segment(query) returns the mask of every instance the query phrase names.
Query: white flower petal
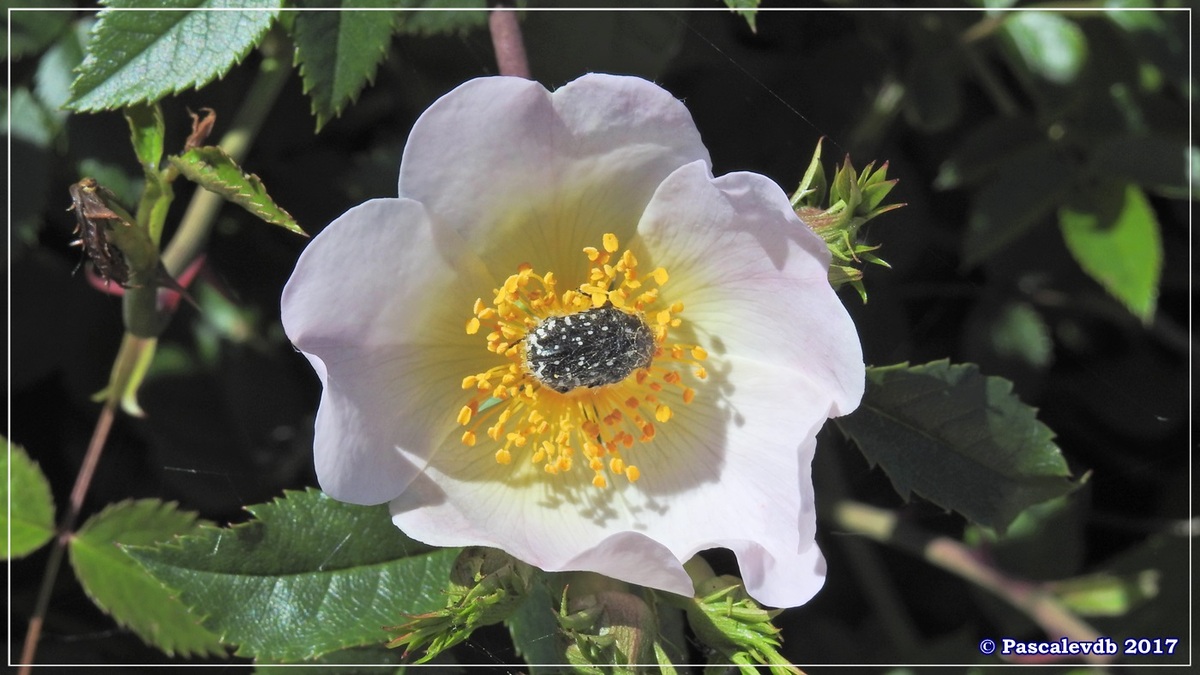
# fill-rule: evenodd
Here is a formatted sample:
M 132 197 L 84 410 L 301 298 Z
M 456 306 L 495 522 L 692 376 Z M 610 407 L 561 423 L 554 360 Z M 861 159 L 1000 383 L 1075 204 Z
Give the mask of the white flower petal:
M 830 397 L 829 407 L 819 412 L 835 417 L 856 408 L 865 387 L 865 372 L 857 330 L 826 279 L 830 255 L 822 241 L 797 218 L 780 187 L 759 174 L 735 173 L 713 179 L 704 165 L 695 162 L 678 169 L 659 186 L 638 227 L 648 265 L 666 267 L 672 276 L 662 296 L 685 301 L 684 318 L 698 331 L 698 340 L 717 357 L 727 353 L 769 360 L 775 367 L 795 369 L 808 379 L 809 387 Z
M 446 373 L 469 372 L 489 360 L 478 348 L 478 339 L 466 335 L 463 327 L 473 299 L 467 292 L 479 283 L 457 266 L 470 259 L 453 236 L 433 231 L 421 205 L 408 199 L 372 200 L 347 212 L 323 230 L 303 252 L 282 296 L 282 318 L 286 334 L 314 365 L 324 385 L 314 439 L 316 469 L 323 489 L 341 501 L 366 504 L 386 502 L 400 493 L 418 469 L 397 451 L 400 446 L 420 454 L 442 443 L 447 434 L 457 436 L 453 416 L 462 403 L 461 387 Z
M 415 124 L 401 162 L 399 194 L 423 202 L 439 227 L 450 227 L 469 240 L 497 278 L 503 279 L 524 261 L 538 269 L 562 265 L 564 256 L 576 256 L 584 246 L 596 246 L 605 231 L 627 238 L 658 183 L 677 167 L 688 162 L 709 159 L 686 107 L 667 92 L 643 79 L 598 75 L 585 75 L 551 94 L 537 83 L 517 78 L 495 77 L 468 81 L 434 103 Z M 565 287 L 580 284 L 582 271 L 558 271 Z
M 825 565 L 816 544 L 811 465 L 816 433 L 827 417 L 852 411 L 863 392 L 864 372 L 856 331 L 827 281 L 829 255 L 823 243 L 797 219 L 781 189 L 762 176 L 740 173 L 713 179 L 704 148 L 685 108 L 666 91 L 636 78 L 592 75 L 550 94 L 535 83 L 512 78 L 487 78 L 466 83 L 436 102 L 416 123 L 405 150 L 399 184 L 401 199 L 373 201 L 346 214 L 315 239 L 300 260 L 282 300 L 285 328 L 326 384 L 317 421 L 316 458 L 321 485 L 336 498 L 363 504 L 389 500 L 394 522 L 414 538 L 436 545 L 492 545 L 545 570 L 588 570 L 675 593 L 692 592 L 682 563 L 701 550 L 721 546 L 736 552 L 749 593 L 768 605 L 789 606 L 805 602 L 821 587 Z M 646 274 L 661 264 L 671 275 L 660 296 L 667 303 L 684 302 L 683 324 L 668 341 L 699 344 L 709 351 L 707 382 L 684 373 L 697 398 L 685 406 L 679 388 L 663 389 L 660 400 L 675 411 L 648 442 L 635 443 L 621 454 L 642 478 L 633 484 L 618 474 L 601 490 L 585 465 L 551 476 L 530 461 L 531 449 L 514 446 L 510 465 L 496 462 L 497 445 L 482 436 L 475 448 L 462 444 L 455 414 L 470 398 L 459 386 L 463 378 L 504 362 L 463 329 L 475 297 L 486 297 L 522 262 L 559 277 L 559 290 L 577 287 L 587 270 L 580 249 L 598 245 L 607 231 L 632 248 Z

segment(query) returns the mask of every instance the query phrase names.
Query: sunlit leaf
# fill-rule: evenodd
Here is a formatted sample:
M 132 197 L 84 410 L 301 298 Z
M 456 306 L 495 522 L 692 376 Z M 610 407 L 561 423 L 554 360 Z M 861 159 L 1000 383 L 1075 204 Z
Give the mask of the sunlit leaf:
M 726 6 L 738 13 L 746 20 L 751 30 L 756 32 L 756 26 L 757 10 L 762 0 L 724 0 Z
M 1079 204 L 1059 210 L 1059 220 L 1065 242 L 1080 266 L 1133 313 L 1147 323 L 1153 319 L 1158 295 L 1158 284 L 1161 276 L 1163 252 L 1159 225 L 1154 212 L 1142 191 L 1134 185 L 1117 186 L 1095 191 L 1088 204 Z
M 997 354 L 1010 358 L 1016 358 L 1036 367 L 1043 368 L 1049 365 L 1053 357 L 1053 343 L 1049 328 L 1035 309 L 1026 303 L 1014 303 L 1007 306 L 995 317 L 991 330 L 992 345 Z
M 140 102 L 153 102 L 167 95 L 206 84 L 225 75 L 263 36 L 273 21 L 281 0 L 162 0 L 152 3 L 141 0 L 109 0 L 100 15 L 87 46 L 85 59 L 72 86 L 72 98 L 66 105 L 77 112 L 117 108 Z M 147 7 L 172 11 L 121 11 L 127 9 Z M 209 11 L 243 7 L 249 11 Z
M 178 156 L 169 156 L 169 161 L 178 168 L 185 177 L 239 205 L 266 222 L 280 226 L 299 234 L 306 234 L 291 216 L 271 199 L 261 181 L 256 175 L 245 173 L 230 156 L 217 146 L 206 146 L 191 149 Z
M 1023 62 L 1028 69 L 1051 82 L 1064 85 L 1072 82 L 1082 67 L 1087 58 L 1087 44 L 1083 31 L 1077 24 L 1057 13 L 1046 11 L 1028 11 L 1007 13 L 1003 29 Z
M 216 636 L 201 626 L 199 617 L 191 614 L 176 598 L 174 593 L 147 574 L 119 545 L 146 545 L 169 540 L 175 536 L 193 531 L 197 528 L 197 514 L 178 510 L 175 505 L 154 500 L 138 500 L 112 505 L 88 520 L 71 541 L 69 551 L 71 564 L 83 588 L 95 604 L 148 643 L 170 655 L 221 655 L 225 651 Z
M 972 521 L 1002 531 L 1027 507 L 1070 492 L 1079 486 L 1068 479 L 1070 472 L 1049 428 L 1036 419 L 1036 410 L 1022 403 L 1012 392 L 1012 383 L 999 377 L 981 375 L 974 364 L 953 365 L 944 360 L 916 366 L 902 364 L 868 369 L 868 386 L 860 407 L 851 415 L 836 419 L 838 424 L 856 443 L 870 462 L 882 468 L 899 494 L 908 499 L 913 492 L 946 509 L 956 511 Z
M 404 615 L 430 611 L 444 605 L 443 588 L 458 550 L 434 549 L 411 540 L 393 526 L 386 505 L 366 507 L 340 503 L 318 491 L 290 492 L 274 502 L 247 507 L 256 519 L 230 528 L 203 528 L 200 533 L 163 546 L 127 549 L 157 580 L 180 591 L 182 600 L 226 643 L 238 645 L 238 654 L 273 661 L 299 661 L 350 647 L 385 643 L 389 637 L 382 627 L 402 622 Z
M 48 482 L 38 466 L 27 454 L 23 448 L 0 437 L 6 447 L 0 472 L 9 477 L 0 488 L 0 499 L 5 503 L 4 522 L 0 524 L 1 529 L 10 533 L 9 546 L 6 551 L 6 559 L 20 558 L 36 550 L 48 542 L 54 534 L 54 505 Z

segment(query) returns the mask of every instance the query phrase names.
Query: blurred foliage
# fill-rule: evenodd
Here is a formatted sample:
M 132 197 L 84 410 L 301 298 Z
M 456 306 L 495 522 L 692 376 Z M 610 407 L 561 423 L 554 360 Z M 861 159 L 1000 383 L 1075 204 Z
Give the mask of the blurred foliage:
M 800 184 L 821 136 L 828 156 L 886 160 L 891 196 L 909 206 L 857 230 L 861 246 L 881 245 L 892 268 L 861 271 L 871 304 L 849 302 L 870 364 L 950 360 L 1005 379 L 1051 430 L 1070 473 L 1092 478 L 1072 494 L 1023 512 L 1002 537 L 917 498 L 905 504 L 884 472 L 872 469 L 835 433 L 827 433 L 817 459 L 819 515 L 837 499 L 855 498 L 899 510 L 907 523 L 968 541 L 1010 574 L 1063 582 L 1062 596 L 1103 615 L 1094 623 L 1111 637 L 1187 636 L 1188 542 L 1178 524 L 1189 518 L 1190 213 L 1200 155 L 1188 142 L 1191 93 L 1188 14 L 1178 11 L 1108 11 L 1151 3 L 1109 0 L 1048 12 L 1004 12 L 1012 2 L 987 0 L 976 11 L 756 12 L 753 25 L 726 12 L 526 12 L 522 22 L 534 75 L 552 88 L 592 69 L 650 77 L 686 101 L 712 154 L 715 173 L 756 170 L 787 186 Z M 245 163 L 310 233 L 365 198 L 393 196 L 400 153 L 412 121 L 436 98 L 468 78 L 495 73 L 490 43 L 478 13 L 402 14 L 385 26 L 345 15 L 301 15 L 286 5 L 273 23 L 233 12 L 219 53 L 139 79 L 140 57 L 162 67 L 164 47 L 213 44 L 206 32 L 219 17 L 179 15 L 144 43 L 122 32 L 117 12 L 13 11 L 9 47 L 10 236 L 9 243 L 11 433 L 45 471 L 54 502 L 65 503 L 97 413 L 90 396 L 105 384 L 122 335 L 121 303 L 88 285 L 72 240 L 67 187 L 90 175 L 128 204 L 138 204 L 147 172 L 129 147 L 129 125 L 118 112 L 69 113 L 161 97 L 163 147 L 182 148 L 191 128 L 187 110 L 216 109 L 218 136 L 246 97 L 262 58 L 252 47 L 262 34 L 293 39 L 296 67 Z M 206 247 L 207 261 L 192 291 L 203 311 L 184 306 L 163 335 L 140 396 L 145 419 L 119 418 L 84 509 L 91 517 L 126 499 L 172 500 L 212 521 L 245 521 L 243 507 L 313 483 L 310 434 L 320 388 L 307 364 L 288 345 L 279 326 L 279 293 L 305 241 L 281 229 L 261 227 L 246 209 L 224 207 Z M 783 656 L 799 663 L 984 663 L 975 646 L 982 637 L 1042 637 L 1026 616 L 913 558 L 823 531 L 818 535 L 829 566 L 827 586 L 812 603 L 776 617 Z M 83 587 L 64 577 L 55 591 L 39 661 L 79 663 L 172 662 L 97 609 Z M 463 663 L 520 664 L 506 631 L 483 629 L 447 653 Z M 46 556 L 45 547 L 12 564 L 13 630 L 23 632 Z M 518 643 L 525 654 L 553 641 L 546 625 L 524 619 Z M 182 182 L 162 218 L 168 240 L 195 188 Z M 141 555 L 158 560 L 165 578 L 191 559 L 164 546 Z M 395 653 L 348 650 L 323 657 L 330 662 L 394 657 Z M 730 556 L 709 557 L 718 574 L 737 572 Z M 1140 659 L 1157 664 L 1186 662 L 1179 654 Z M 240 617 L 212 619 L 224 631 Z

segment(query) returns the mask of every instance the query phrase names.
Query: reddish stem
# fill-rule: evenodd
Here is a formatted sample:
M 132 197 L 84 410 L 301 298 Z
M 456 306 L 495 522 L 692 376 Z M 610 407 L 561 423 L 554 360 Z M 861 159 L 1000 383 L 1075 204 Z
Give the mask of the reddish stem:
M 69 499 L 67 512 L 59 525 L 36 602 L 34 612 L 28 627 L 22 651 L 20 675 L 29 675 L 54 586 L 64 553 L 74 533 L 74 529 L 82 509 L 83 503 L 110 431 L 115 415 L 115 407 L 118 397 L 110 396 L 108 401 L 102 409 Z
M 502 3 L 496 3 L 489 14 L 488 23 L 492 39 L 499 72 L 503 75 L 532 79 L 517 17 L 514 11 L 505 7 Z

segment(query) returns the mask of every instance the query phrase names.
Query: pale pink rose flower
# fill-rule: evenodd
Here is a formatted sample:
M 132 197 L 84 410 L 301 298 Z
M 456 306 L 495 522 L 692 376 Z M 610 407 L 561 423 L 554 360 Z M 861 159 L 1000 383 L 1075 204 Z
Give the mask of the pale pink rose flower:
M 665 90 L 639 78 L 589 74 L 551 93 L 535 82 L 500 76 L 469 81 L 439 99 L 415 123 L 401 161 L 398 198 L 372 200 L 348 211 L 317 235 L 301 256 L 282 296 L 282 318 L 288 337 L 308 358 L 324 385 L 315 431 L 315 464 L 321 487 L 337 500 L 361 504 L 389 502 L 395 524 L 413 538 L 438 546 L 491 545 L 546 571 L 583 570 L 678 594 L 693 594 L 683 563 L 701 550 L 722 547 L 735 552 L 748 593 L 767 606 L 803 605 L 822 587 L 826 566 L 817 545 L 811 465 L 817 433 L 827 418 L 852 412 L 864 391 L 864 365 L 855 327 L 827 281 L 829 251 L 794 214 L 782 189 L 762 175 L 740 172 L 713 178 L 707 151 L 685 106 Z M 536 357 L 554 353 L 545 343 L 583 337 L 548 333 L 547 317 L 598 317 L 583 311 L 618 305 L 622 315 L 652 334 L 653 359 L 617 383 L 555 391 Z M 556 300 L 540 310 L 533 307 L 549 271 Z M 496 307 L 497 289 L 516 289 L 520 269 L 529 285 Z M 536 347 L 528 339 L 536 326 L 545 330 Z

